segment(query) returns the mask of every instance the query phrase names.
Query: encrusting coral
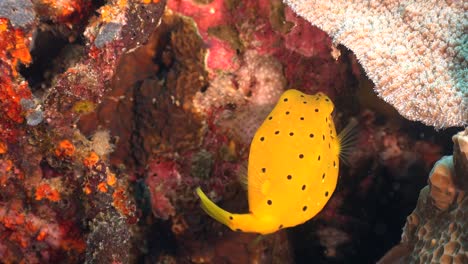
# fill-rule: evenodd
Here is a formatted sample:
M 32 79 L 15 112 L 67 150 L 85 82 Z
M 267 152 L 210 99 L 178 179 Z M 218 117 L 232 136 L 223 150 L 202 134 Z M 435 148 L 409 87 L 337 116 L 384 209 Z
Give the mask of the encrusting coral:
M 345 45 L 353 51 L 375 85 L 376 92 L 386 101 L 394 106 L 401 115 L 411 120 L 415 120 L 437 127 L 461 126 L 467 124 L 468 116 L 467 58 L 466 43 L 467 5 L 462 1 L 413 0 L 409 1 L 358 1 L 284 0 L 297 13 L 332 36 L 335 42 Z
M 468 141 L 468 128 L 453 137 L 455 151 L 453 156 L 446 156 L 436 162 L 429 176 L 428 185 L 421 190 L 416 208 L 407 218 L 403 231 L 401 242 L 387 253 L 378 263 L 383 264 L 394 263 L 398 260 L 404 260 L 404 263 L 467 263 L 467 244 L 468 234 L 466 230 L 466 214 L 468 206 L 467 185 L 461 183 L 466 181 L 467 171 L 462 169 L 468 165 L 468 151 L 466 142 Z

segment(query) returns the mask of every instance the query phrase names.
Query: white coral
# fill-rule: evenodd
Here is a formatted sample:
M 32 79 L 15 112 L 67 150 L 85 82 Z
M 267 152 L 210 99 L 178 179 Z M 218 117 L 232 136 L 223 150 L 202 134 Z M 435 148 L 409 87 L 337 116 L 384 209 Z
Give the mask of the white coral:
M 345 45 L 354 52 L 370 78 L 376 85 L 375 89 L 382 98 L 392 105 L 407 119 L 420 121 L 438 128 L 452 126 L 465 126 L 468 122 L 468 64 L 467 37 L 466 33 L 468 22 L 467 16 L 468 2 L 460 0 L 447 1 L 435 0 L 410 0 L 406 1 L 390 0 L 363 0 L 359 1 L 341 0 L 284 0 L 295 12 L 331 35 L 335 42 Z

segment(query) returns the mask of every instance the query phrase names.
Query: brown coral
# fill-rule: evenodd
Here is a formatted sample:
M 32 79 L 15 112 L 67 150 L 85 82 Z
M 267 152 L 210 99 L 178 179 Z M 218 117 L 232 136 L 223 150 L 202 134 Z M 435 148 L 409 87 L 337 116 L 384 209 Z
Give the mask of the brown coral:
M 468 249 L 466 242 L 468 238 L 465 228 L 466 226 L 466 213 L 468 209 L 468 198 L 467 194 L 468 190 L 466 185 L 458 185 L 463 181 L 455 181 L 456 178 L 466 178 L 466 171 L 461 171 L 454 168 L 453 163 L 453 159 L 457 160 L 465 166 L 468 166 L 468 161 L 464 155 L 457 151 L 456 146 L 453 158 L 449 156 L 444 157 L 435 164 L 431 172 L 429 179 L 429 186 L 424 187 L 420 193 L 416 208 L 407 218 L 403 231 L 401 243 L 389 251 L 379 262 L 380 264 L 391 263 L 395 260 L 401 258 L 406 258 L 405 262 L 412 263 L 466 263 L 468 260 L 466 253 Z M 465 132 L 461 132 L 454 137 L 454 143 L 459 145 L 459 140 L 463 140 Z

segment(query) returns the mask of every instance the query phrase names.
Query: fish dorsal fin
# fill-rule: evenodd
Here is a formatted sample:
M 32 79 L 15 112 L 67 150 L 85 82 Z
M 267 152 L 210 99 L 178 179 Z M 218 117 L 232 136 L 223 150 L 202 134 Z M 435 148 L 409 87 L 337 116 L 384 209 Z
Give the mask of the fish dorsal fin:
M 353 148 L 355 147 L 358 141 L 358 122 L 356 118 L 351 118 L 350 120 L 344 129 L 339 133 L 338 138 L 340 148 L 339 149 L 339 156 L 342 161 L 346 164 L 349 164 L 349 157 Z

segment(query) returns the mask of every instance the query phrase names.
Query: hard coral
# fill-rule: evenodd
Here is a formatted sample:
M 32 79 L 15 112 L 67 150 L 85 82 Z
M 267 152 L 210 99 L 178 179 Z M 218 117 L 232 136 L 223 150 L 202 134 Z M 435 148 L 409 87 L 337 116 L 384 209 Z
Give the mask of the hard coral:
M 454 145 L 454 153 L 453 157 L 454 169 L 456 177 L 454 177 L 454 181 L 456 186 L 463 190 L 468 190 L 468 178 L 465 173 L 468 172 L 468 128 L 465 128 L 465 130 L 458 133 L 452 137 Z
M 376 85 L 375 89 L 380 96 L 395 107 L 401 115 L 411 120 L 417 120 L 436 127 L 462 126 L 468 123 L 468 97 L 466 69 L 468 65 L 467 55 L 463 48 L 467 44 L 464 29 L 467 8 L 463 1 L 428 1 L 422 0 L 402 1 L 340 1 L 284 0 L 295 12 L 307 19 L 310 23 L 317 25 L 333 37 L 335 42 L 344 44 L 353 51 L 371 79 Z
M 453 159 L 466 167 L 468 163 L 468 159 L 462 154 L 455 150 L 454 157 L 450 156 L 443 157 L 440 161 L 436 162 L 429 176 L 429 185 L 423 188 L 420 193 L 416 208 L 407 218 L 403 231 L 401 243 L 389 251 L 379 262 L 380 264 L 391 263 L 397 259 L 405 259 L 406 262 L 417 263 L 427 263 L 431 262 L 442 263 L 466 263 L 468 260 L 466 253 L 468 249 L 466 244 L 467 234 L 465 230 L 466 220 L 465 213 L 468 207 L 468 190 L 466 185 L 456 179 L 466 178 L 466 171 L 461 171 L 454 168 Z M 463 131 L 455 136 L 454 144 L 458 144 L 457 137 L 463 137 Z

